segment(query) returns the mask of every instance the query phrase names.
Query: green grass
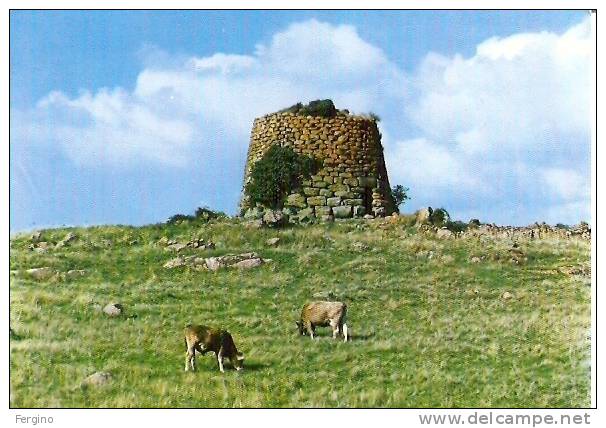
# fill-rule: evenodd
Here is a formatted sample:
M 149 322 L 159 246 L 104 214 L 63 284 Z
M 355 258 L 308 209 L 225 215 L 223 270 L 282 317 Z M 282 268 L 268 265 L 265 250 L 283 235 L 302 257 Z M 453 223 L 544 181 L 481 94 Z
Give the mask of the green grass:
M 16 236 L 11 242 L 11 276 L 11 372 L 11 407 L 586 407 L 590 405 L 589 349 L 590 305 L 590 277 L 562 274 L 557 268 L 589 264 L 590 243 L 577 240 L 540 240 L 519 242 L 529 261 L 519 266 L 506 261 L 511 241 L 497 238 L 440 240 L 400 225 L 352 222 L 276 230 L 251 229 L 232 219 L 202 224 L 157 225 L 139 228 L 121 226 L 43 230 L 43 240 L 58 242 L 70 230 L 79 238 L 69 246 L 39 254 L 28 249 L 28 236 Z M 231 331 L 240 350 L 246 354 L 245 371 L 219 374 L 212 356 L 197 357 L 198 372 L 184 372 L 183 326 L 191 322 L 221 326 Z M 249 271 L 224 270 L 216 272 L 161 268 L 174 255 L 155 242 L 164 237 L 185 241 L 198 236 L 215 241 L 215 250 L 187 250 L 182 253 L 212 255 L 253 251 L 274 261 Z M 303 304 L 317 294 L 330 292 L 348 304 L 348 323 L 354 340 L 348 343 L 331 340 L 329 329 L 319 329 L 319 341 L 297 335 L 295 321 Z M 36 282 L 21 271 L 47 265 L 57 270 L 86 269 L 86 275 L 73 281 L 57 278 Z M 106 386 L 82 388 L 79 383 L 92 372 L 110 371 L 114 380 Z M 127 316 L 108 319 L 98 308 L 114 300 L 124 304 Z M 268 248 L 264 241 L 275 236 L 282 238 L 277 247 Z M 471 256 L 487 256 L 482 263 L 469 263 Z M 355 249 L 356 241 L 368 245 L 366 252 Z M 514 296 L 507 301 L 501 297 L 506 290 Z

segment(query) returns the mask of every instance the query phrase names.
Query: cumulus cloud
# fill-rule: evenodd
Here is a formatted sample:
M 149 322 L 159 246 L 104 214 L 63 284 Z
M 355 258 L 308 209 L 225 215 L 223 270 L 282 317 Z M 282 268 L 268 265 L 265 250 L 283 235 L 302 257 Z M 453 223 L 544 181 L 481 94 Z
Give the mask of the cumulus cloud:
M 590 181 L 590 127 L 591 89 L 590 82 L 591 34 L 590 21 L 586 20 L 560 35 L 546 32 L 517 34 L 503 38 L 493 37 L 479 44 L 474 55 L 468 58 L 457 55 L 450 57 L 433 53 L 428 54 L 409 80 L 414 89 L 406 113 L 422 138 L 396 140 L 388 149 L 388 155 L 393 158 L 390 170 L 395 177 L 416 189 L 421 188 L 422 199 L 429 203 L 428 195 L 436 194 L 455 207 L 455 215 L 475 210 L 473 204 L 481 201 L 485 215 L 506 223 L 512 211 L 532 210 L 532 214 L 519 212 L 518 221 L 528 221 L 529 216 L 537 220 L 554 220 L 555 213 L 561 217 L 558 221 L 575 221 L 589 217 Z
M 301 101 L 331 97 L 338 106 L 356 112 L 374 111 L 382 117 L 381 125 L 391 181 L 412 188 L 413 204 L 446 205 L 455 216 L 479 213 L 488 220 L 509 222 L 505 215 L 513 206 L 534 207 L 537 217 L 559 215 L 574 221 L 589 215 L 589 112 L 591 100 L 589 70 L 591 33 L 589 19 L 563 33 L 528 33 L 489 39 L 479 44 L 474 55 L 469 58 L 428 53 L 415 71 L 406 74 L 381 49 L 362 39 L 354 26 L 308 21 L 292 24 L 247 55 L 219 52 L 206 57 L 171 57 L 170 53 L 152 54 L 163 61 L 145 61 L 133 88 L 106 88 L 70 96 L 60 91 L 51 92 L 28 111 L 12 111 L 12 145 L 22 147 L 25 153 L 31 145 L 58 147 L 74 164 L 87 168 L 107 165 L 127 169 L 139 164 L 151 168 L 200 168 L 210 181 L 216 169 L 230 169 L 233 177 L 240 175 L 253 118 Z M 222 183 L 236 194 L 240 181 Z M 518 221 L 528 221 L 528 215 L 520 214 Z

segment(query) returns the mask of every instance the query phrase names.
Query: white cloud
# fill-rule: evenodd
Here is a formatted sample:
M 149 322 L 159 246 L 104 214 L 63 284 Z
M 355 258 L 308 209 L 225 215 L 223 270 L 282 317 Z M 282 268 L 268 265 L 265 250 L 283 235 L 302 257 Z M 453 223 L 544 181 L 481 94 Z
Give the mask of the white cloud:
M 381 124 L 391 182 L 409 186 L 415 198 L 411 204 L 436 203 L 453 208 L 450 213 L 484 213 L 488 216 L 511 212 L 515 207 L 541 206 L 541 212 L 559 213 L 567 218 L 588 214 L 588 210 L 577 211 L 589 198 L 589 116 L 591 99 L 589 73 L 591 49 L 589 19 L 560 35 L 546 32 L 517 34 L 504 38 L 493 37 L 479 44 L 474 55 L 468 58 L 429 53 L 415 71 L 407 76 L 380 48 L 362 40 L 355 27 L 311 20 L 291 25 L 247 56 L 219 52 L 209 56 L 183 58 L 153 51 L 153 55 L 164 59 L 142 69 L 133 89 L 107 88 L 71 96 L 58 91 L 50 93 L 29 111 L 13 111 L 13 144 L 56 144 L 75 164 L 89 166 L 117 165 L 127 169 L 133 165 L 203 168 L 211 181 L 217 168 L 241 169 L 253 118 L 301 101 L 331 97 L 337 106 L 356 112 L 373 111 L 383 118 Z M 228 184 L 239 188 L 240 182 Z
M 555 211 L 568 219 L 576 217 L 577 221 L 589 214 L 588 205 L 590 186 L 590 112 L 592 98 L 590 84 L 591 33 L 588 19 L 560 35 L 546 32 L 517 34 L 503 38 L 493 37 L 479 44 L 474 55 L 468 58 L 457 55 L 451 57 L 430 53 L 409 79 L 414 88 L 415 97 L 408 100 L 407 117 L 418 129 L 417 138 L 397 139 L 387 148 L 388 156 L 399 160 L 400 169 L 391 162 L 390 174 L 405 183 L 423 184 L 421 201 L 427 202 L 426 195 L 440 195 L 452 205 L 459 205 L 454 214 L 472 212 L 481 204 L 483 212 L 499 217 L 502 212 L 533 209 L 534 215 L 541 213 L 552 218 Z
M 251 124 L 255 117 L 301 101 L 330 97 L 339 105 L 346 106 L 353 111 L 366 111 L 386 100 L 394 99 L 393 93 L 402 92 L 403 74 L 387 59 L 382 50 L 362 40 L 354 27 L 346 25 L 335 26 L 313 20 L 292 25 L 273 36 L 267 45 L 259 44 L 252 55 L 238 55 L 218 53 L 203 58 L 193 57 L 183 59 L 179 62 L 154 49 L 146 49 L 154 58 L 161 57 L 168 65 L 162 68 L 160 60 L 142 70 L 132 91 L 123 88 L 101 89 L 94 93 L 85 91 L 73 98 L 56 90 L 40 101 L 34 111 L 21 113 L 29 115 L 29 127 L 36 126 L 35 121 L 44 120 L 45 140 L 56 141 L 75 162 L 86 165 L 114 164 L 127 167 L 135 162 L 174 166 L 187 166 L 197 154 L 212 151 L 220 158 L 246 151 Z
M 546 188 L 550 194 L 565 200 L 585 199 L 589 194 L 590 186 L 587 181 L 587 177 L 574 170 L 559 168 L 548 168 L 541 170 L 540 174 Z

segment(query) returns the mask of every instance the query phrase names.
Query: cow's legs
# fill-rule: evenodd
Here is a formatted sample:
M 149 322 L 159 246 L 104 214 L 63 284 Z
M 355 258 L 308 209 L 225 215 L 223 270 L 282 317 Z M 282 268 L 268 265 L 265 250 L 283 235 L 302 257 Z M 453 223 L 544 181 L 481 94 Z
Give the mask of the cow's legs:
M 188 347 L 188 349 L 186 353 L 185 366 L 185 371 L 188 371 L 191 366 L 192 371 L 196 370 L 195 369 L 195 362 L 194 364 L 195 358 L 195 351 L 193 347 L 191 348 Z
M 344 342 L 347 342 L 348 340 L 348 328 L 346 323 L 343 323 L 342 328 L 342 330 L 344 338 Z
M 310 322 L 306 322 L 306 327 L 307 331 L 313 341 L 314 338 L 314 327 L 312 323 Z
M 221 348 L 217 354 L 217 358 L 219 369 L 222 373 L 224 372 L 223 359 L 223 349 Z
M 330 320 L 330 325 L 332 329 L 333 333 L 333 339 L 336 339 L 340 331 L 339 325 L 338 321 L 334 320 Z

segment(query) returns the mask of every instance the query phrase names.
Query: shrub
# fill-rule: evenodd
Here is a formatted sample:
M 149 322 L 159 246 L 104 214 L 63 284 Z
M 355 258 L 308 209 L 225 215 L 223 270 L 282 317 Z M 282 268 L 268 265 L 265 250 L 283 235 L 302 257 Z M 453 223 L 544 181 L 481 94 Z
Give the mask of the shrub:
M 297 114 L 302 115 L 318 116 L 322 117 L 329 118 L 336 116 L 337 110 L 332 100 L 328 99 L 323 100 L 318 100 L 312 101 L 308 104 L 304 105 L 300 102 L 288 108 L 282 110 L 279 112 L 288 112 Z
M 175 224 L 184 221 L 192 220 L 196 217 L 189 215 L 180 214 L 176 214 L 172 216 L 167 220 L 168 225 L 169 224 Z
M 453 232 L 462 232 L 467 230 L 468 226 L 469 225 L 461 221 L 447 221 L 445 225 L 447 229 L 448 229 Z
M 411 199 L 408 195 L 409 188 L 403 186 L 399 184 L 391 187 L 391 195 L 395 208 L 399 213 L 399 206 L 405 202 L 405 201 Z
M 309 178 L 319 167 L 318 163 L 313 157 L 296 154 L 291 148 L 274 144 L 265 154 L 262 158 L 253 165 L 250 176 L 250 180 L 245 187 L 245 192 L 252 206 L 257 203 L 270 208 L 278 209 L 283 207 L 285 197 L 300 186 L 303 179 Z
M 370 118 L 376 122 L 380 122 L 381 120 L 381 119 L 378 115 L 373 112 L 370 112 L 369 115 Z
M 214 211 L 206 207 L 198 207 L 193 215 L 176 214 L 170 217 L 167 221 L 168 224 L 174 224 L 186 221 L 208 222 L 210 220 L 218 218 L 223 218 L 228 216 L 224 213 L 219 211 Z
M 206 221 L 219 218 L 224 218 L 228 216 L 220 211 L 214 211 L 206 207 L 198 207 L 196 210 L 194 215 L 196 219 Z
M 431 215 L 431 223 L 438 226 L 442 226 L 447 225 L 448 222 L 450 222 L 450 216 L 447 210 L 443 208 L 434 209 Z

